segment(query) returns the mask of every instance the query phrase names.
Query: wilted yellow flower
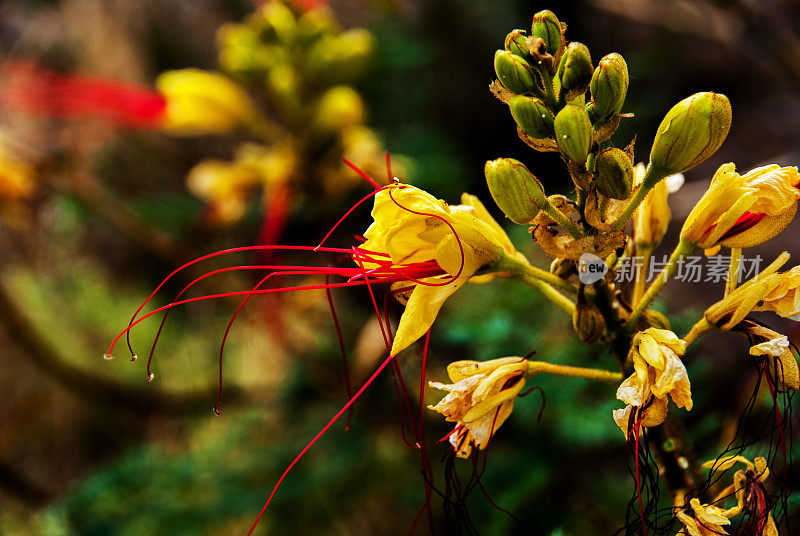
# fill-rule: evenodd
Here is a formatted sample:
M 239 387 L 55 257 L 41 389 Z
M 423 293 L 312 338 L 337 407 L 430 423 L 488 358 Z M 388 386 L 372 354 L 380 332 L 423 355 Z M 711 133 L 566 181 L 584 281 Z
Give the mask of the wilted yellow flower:
M 707 309 L 705 313 L 705 320 L 723 330 L 728 330 L 739 324 L 751 311 L 763 311 L 770 310 L 780 315 L 788 318 L 797 319 L 800 312 L 800 265 L 780 274 L 776 271 L 789 260 L 789 254 L 785 252 L 756 277 L 744 283 L 723 299 Z
M 775 164 L 754 169 L 742 176 L 736 173 L 734 163 L 721 165 L 712 179 L 709 189 L 697 204 L 685 221 L 681 235 L 682 239 L 705 249 L 712 248 L 718 245 L 740 248 L 755 246 L 777 235 L 793 220 L 797 210 L 797 201 L 800 196 L 798 185 L 800 178 L 796 167 L 781 167 Z
M 644 331 L 637 333 L 633 341 L 629 355 L 633 362 L 635 372 L 620 384 L 617 393 L 617 398 L 629 405 L 625 409 L 614 410 L 613 415 L 614 420 L 627 435 L 629 431 L 629 421 L 631 412 L 636 411 L 636 420 L 641 419 L 641 425 L 646 427 L 661 424 L 666 417 L 669 394 L 676 405 L 691 410 L 692 406 L 690 383 L 687 372 L 679 356 L 683 354 L 687 345 L 671 331 L 653 328 L 649 328 Z
M 446 420 L 458 424 L 448 438 L 458 456 L 464 458 L 469 456 L 473 448 L 484 449 L 495 432 L 511 414 L 515 400 L 525 384 L 525 374 L 528 369 L 527 360 L 517 357 L 508 357 L 485 362 L 471 361 L 460 361 L 448 365 L 448 374 L 453 384 L 430 382 L 431 387 L 450 392 L 438 404 L 428 408 L 443 414 Z
M 407 297 L 406 309 L 401 317 L 391 351 L 393 355 L 420 338 L 430 328 L 444 301 L 482 268 L 491 279 L 492 265 L 510 256 L 527 263 L 524 257 L 517 251 L 504 231 L 475 196 L 463 193 L 460 205 L 451 206 L 420 189 L 407 185 L 396 185 L 383 190 L 376 195 L 372 214 L 374 221 L 364 235 L 367 240 L 359 249 L 371 253 L 371 257 L 358 256 L 354 259 L 368 269 L 381 266 L 382 255 L 392 264 L 389 268 L 399 275 L 409 274 L 407 280 L 395 284 L 395 290 L 402 290 L 402 297 Z
M 635 212 L 633 217 L 634 235 L 634 240 L 639 247 L 655 247 L 660 243 L 667 230 L 671 217 L 671 213 L 668 203 L 668 195 L 677 191 L 683 184 L 685 177 L 681 174 L 674 174 L 657 183 L 649 192 Z M 635 176 L 635 185 L 642 184 L 645 172 L 645 165 L 640 163 L 634 168 Z
M 783 335 L 758 324 L 753 323 L 744 329 L 752 337 L 755 343 L 750 350 L 750 354 L 754 356 L 768 356 L 767 362 L 780 387 L 789 388 L 793 390 L 800 388 L 800 373 L 797 362 L 791 349 L 791 344 L 787 337 Z
M 173 134 L 190 135 L 209 133 L 228 132 L 252 122 L 259 115 L 246 92 L 237 84 L 223 75 L 198 69 L 182 69 L 162 73 L 156 81 L 156 87 L 166 100 L 166 105 L 162 125 L 164 129 Z
M 730 520 L 725 511 L 719 507 L 709 504 L 701 504 L 697 498 L 691 498 L 690 503 L 692 511 L 692 515 L 680 509 L 675 516 L 684 524 L 684 528 L 678 532 L 678 536 L 708 536 L 725 535 L 729 534 L 722 527 L 730 524 Z

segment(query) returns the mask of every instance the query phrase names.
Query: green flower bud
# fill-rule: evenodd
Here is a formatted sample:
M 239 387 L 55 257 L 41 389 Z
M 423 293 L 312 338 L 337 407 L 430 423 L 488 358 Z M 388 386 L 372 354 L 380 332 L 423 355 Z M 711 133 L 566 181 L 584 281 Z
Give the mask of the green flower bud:
M 544 10 L 534 14 L 532 29 L 532 35 L 541 38 L 544 42 L 548 53 L 555 56 L 561 45 L 561 25 L 554 13 L 548 10 Z
M 586 160 L 593 141 L 592 126 L 586 110 L 581 106 L 571 104 L 564 107 L 555 117 L 554 126 L 557 144 L 560 151 L 571 160 L 579 164 L 584 164 Z
M 297 35 L 297 22 L 295 17 L 290 8 L 280 2 L 267 2 L 262 5 L 257 13 L 253 14 L 248 20 L 251 26 L 258 32 L 261 39 L 267 42 L 277 40 L 284 44 L 291 44 Z
M 550 138 L 554 137 L 554 117 L 552 113 L 540 99 L 523 95 L 519 95 L 511 98 L 508 103 L 512 116 L 521 129 L 530 136 L 537 139 Z
M 525 58 L 530 56 L 526 37 L 523 30 L 516 29 L 507 35 L 505 41 L 505 49 L 518 56 Z
M 626 152 L 618 148 L 610 148 L 602 151 L 597 157 L 595 166 L 596 174 L 596 187 L 599 193 L 609 198 L 621 200 L 629 198 L 632 191 L 634 176 L 634 172 L 631 160 Z
M 588 89 L 593 75 L 593 70 L 590 53 L 587 47 L 581 43 L 575 42 L 571 42 L 567 47 L 562 57 L 558 67 L 557 76 L 561 84 L 560 94 L 568 102 L 581 95 Z
M 508 158 L 500 158 L 492 161 L 487 161 L 485 165 L 485 174 L 490 191 L 497 205 L 509 219 L 519 224 L 527 224 L 534 219 L 542 207 L 548 204 L 545 196 L 543 187 L 533 174 L 519 161 Z
M 494 62 L 495 70 L 500 81 L 505 88 L 516 94 L 528 93 L 535 90 L 535 85 L 533 68 L 522 58 L 509 51 L 502 50 L 498 50 L 495 55 Z
M 359 77 L 369 64 L 374 48 L 374 38 L 371 33 L 364 29 L 357 28 L 335 35 L 326 35 L 316 41 L 309 51 L 306 66 L 309 74 L 317 80 L 324 81 L 326 85 L 351 81 Z
M 695 94 L 679 102 L 666 114 L 657 131 L 651 151 L 649 177 L 657 177 L 656 182 L 665 176 L 685 171 L 694 167 L 706 159 L 718 149 L 726 137 L 730 127 L 732 114 L 730 103 L 726 95 L 710 92 L 704 92 Z
M 605 321 L 601 312 L 597 306 L 583 295 L 580 291 L 572 319 L 574 328 L 580 340 L 588 343 L 592 343 L 598 340 L 605 330 Z
M 595 121 L 603 122 L 620 112 L 625 100 L 629 84 L 629 78 L 627 65 L 623 57 L 616 53 L 611 53 L 601 59 L 591 79 L 590 88 L 592 99 L 590 106 L 590 114 Z

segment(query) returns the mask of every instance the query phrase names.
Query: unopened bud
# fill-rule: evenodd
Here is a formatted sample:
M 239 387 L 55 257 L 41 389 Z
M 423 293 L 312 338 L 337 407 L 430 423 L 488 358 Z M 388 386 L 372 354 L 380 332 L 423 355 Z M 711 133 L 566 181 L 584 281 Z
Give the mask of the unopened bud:
M 551 263 L 549 271 L 553 274 L 564 279 L 566 279 L 577 273 L 575 263 L 572 259 L 562 258 L 555 258 Z
M 262 39 L 266 41 L 271 41 L 275 39 L 284 44 L 291 44 L 296 36 L 297 30 L 297 20 L 289 7 L 280 2 L 266 2 L 261 7 L 258 12 L 252 20 L 253 25 L 259 33 Z
M 544 10 L 534 14 L 532 29 L 532 35 L 538 37 L 544 41 L 548 53 L 555 56 L 561 45 L 562 34 L 561 33 L 561 25 L 554 13 L 548 10 Z
M 364 117 L 364 106 L 361 98 L 357 92 L 348 86 L 336 86 L 325 92 L 319 100 L 316 125 L 326 131 L 337 131 L 362 122 Z
M 592 343 L 598 340 L 605 330 L 605 321 L 601 312 L 598 307 L 580 291 L 572 319 L 574 328 L 580 340 L 588 343 Z
M 552 113 L 540 99 L 521 95 L 510 98 L 508 103 L 512 116 L 521 129 L 530 136 L 537 139 L 552 138 L 554 134 L 554 117 Z
M 308 71 L 315 79 L 323 81 L 328 84 L 333 83 L 350 81 L 361 75 L 368 65 L 375 47 L 374 38 L 371 33 L 364 29 L 356 28 L 337 35 L 326 35 L 315 42 L 308 54 L 306 65 Z
M 497 76 L 504 87 L 515 94 L 519 94 L 531 92 L 536 89 L 534 74 L 533 69 L 527 61 L 511 52 L 504 50 L 498 50 L 495 54 L 494 65 Z
M 532 221 L 547 202 L 543 187 L 536 177 L 519 161 L 509 158 L 501 158 L 486 162 L 485 169 L 485 174 L 490 191 L 497 205 L 509 219 L 519 224 L 526 224 Z
M 590 114 L 595 121 L 604 122 L 620 112 L 625 100 L 629 84 L 629 78 L 627 65 L 623 57 L 616 53 L 611 53 L 601 59 L 591 78 L 590 89 L 592 100 L 590 107 Z
M 529 57 L 530 55 L 527 42 L 527 38 L 524 34 L 524 31 L 516 29 L 507 34 L 504 45 L 506 50 L 518 56 L 525 58 Z
M 626 152 L 618 148 L 609 148 L 602 151 L 597 157 L 595 166 L 596 176 L 596 188 L 603 196 L 614 199 L 621 200 L 627 199 L 631 195 L 634 178 L 634 172 L 631 160 Z
M 589 87 L 593 74 L 593 68 L 590 53 L 587 47 L 581 43 L 575 42 L 571 42 L 566 48 L 559 64 L 557 75 L 561 85 L 560 91 L 566 103 L 586 92 Z
M 582 106 L 574 105 L 566 105 L 555 117 L 554 126 L 556 141 L 560 151 L 571 160 L 579 164 L 584 164 L 586 160 L 593 141 L 592 127 L 587 112 Z
M 650 326 L 658 329 L 671 330 L 671 326 L 669 321 L 667 317 L 663 314 L 659 312 L 652 309 L 647 309 L 643 315 L 644 319 Z
M 657 131 L 650 156 L 650 165 L 653 169 L 649 175 L 662 178 L 667 175 L 683 172 L 694 167 L 706 159 L 718 149 L 726 137 L 730 127 L 732 112 L 728 98 L 722 94 L 709 92 L 695 94 L 679 102 L 666 114 Z

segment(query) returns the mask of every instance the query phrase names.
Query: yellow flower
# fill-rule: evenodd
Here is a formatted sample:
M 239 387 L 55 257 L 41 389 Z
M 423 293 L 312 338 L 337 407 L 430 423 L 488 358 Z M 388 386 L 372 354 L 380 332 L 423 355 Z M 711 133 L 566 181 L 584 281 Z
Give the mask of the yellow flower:
M 245 213 L 247 206 L 247 196 L 249 192 L 258 182 L 258 175 L 252 170 L 232 162 L 213 160 L 209 160 L 198 163 L 189 173 L 187 179 L 188 189 L 195 195 L 206 201 L 209 205 L 212 220 L 221 223 L 229 223 L 239 220 Z
M 777 528 L 771 513 L 771 506 L 767 501 L 763 481 L 770 475 L 764 457 L 756 457 L 752 463 L 743 456 L 735 455 L 709 461 L 703 464 L 704 467 L 723 472 L 728 470 L 738 463 L 744 464 L 746 469 L 736 471 L 731 485 L 722 490 L 710 504 L 703 504 L 696 498 L 690 499 L 691 513 L 680 509 L 675 516 L 685 525 L 678 535 L 693 536 L 710 536 L 728 533 L 721 527 L 730 524 L 730 519 L 741 514 L 743 510 L 748 509 L 747 525 L 741 527 L 742 533 L 757 534 L 764 536 L 778 536 Z M 736 505 L 727 509 L 720 508 L 728 499 L 736 497 Z
M 469 457 L 473 448 L 484 449 L 494 433 L 511 414 L 515 399 L 525 385 L 525 374 L 528 369 L 527 361 L 518 357 L 507 357 L 484 362 L 472 361 L 462 361 L 451 363 L 448 367 L 448 374 L 453 384 L 430 382 L 431 387 L 450 392 L 436 405 L 428 408 L 443 414 L 447 421 L 457 423 L 456 427 L 450 435 L 449 439 L 458 456 L 464 458 Z
M 668 394 L 677 406 L 691 410 L 692 406 L 690 383 L 686 369 L 679 357 L 684 353 L 687 344 L 670 331 L 653 328 L 649 328 L 635 335 L 628 358 L 633 361 L 635 372 L 620 384 L 617 393 L 617 398 L 629 405 L 625 409 L 614 410 L 613 418 L 627 436 L 629 429 L 629 423 L 632 411 L 642 426 L 654 426 L 662 423 L 667 415 Z
M 655 247 L 660 243 L 667 230 L 671 217 L 671 213 L 668 203 L 668 194 L 675 193 L 683 184 L 685 177 L 681 174 L 675 174 L 668 177 L 664 180 L 658 182 L 650 191 L 634 213 L 633 220 L 635 242 L 640 247 Z M 641 163 L 634 168 L 636 185 L 640 185 L 644 177 L 645 165 Z
M 367 241 L 357 249 L 367 253 L 354 255 L 356 262 L 369 269 L 382 267 L 401 277 L 394 287 L 400 298 L 408 300 L 400 320 L 391 351 L 393 356 L 428 332 L 445 300 L 468 281 L 483 282 L 493 277 L 492 272 L 500 261 L 509 256 L 526 263 L 524 256 L 517 252 L 504 231 L 475 196 L 463 193 L 460 205 L 451 206 L 420 189 L 407 185 L 396 185 L 383 190 L 376 195 L 372 214 L 374 221 L 364 235 Z M 479 269 L 486 273 L 481 278 L 475 277 Z
M 745 332 L 751 337 L 754 343 L 749 353 L 754 356 L 767 356 L 767 363 L 778 383 L 778 387 L 789 388 L 796 391 L 800 388 L 800 373 L 797 362 L 791 349 L 791 344 L 787 337 L 758 324 L 752 323 L 745 328 Z
M 765 311 L 770 310 L 781 316 L 797 320 L 800 313 L 800 265 L 780 274 L 776 271 L 789 260 L 789 254 L 785 252 L 756 277 L 746 282 L 732 292 L 722 300 L 709 307 L 705 313 L 705 320 L 723 330 L 729 330 L 737 325 L 752 311 Z
M 248 124 L 257 118 L 258 114 L 246 92 L 235 82 L 221 74 L 195 69 L 182 69 L 162 73 L 156 81 L 156 87 L 166 100 L 166 106 L 162 123 L 163 128 L 172 134 L 187 135 L 227 132 Z
M 718 245 L 740 248 L 755 246 L 768 240 L 780 233 L 793 219 L 797 211 L 797 201 L 800 196 L 798 185 L 800 178 L 796 167 L 780 167 L 775 164 L 754 169 L 742 176 L 736 173 L 734 164 L 730 163 L 721 166 L 714 175 L 709 189 L 684 222 L 681 238 L 704 249 L 712 248 Z
M 33 192 L 35 185 L 35 170 L 31 165 L 19 159 L 6 150 L 4 146 L 0 142 L 0 202 L 17 202 L 30 196 Z

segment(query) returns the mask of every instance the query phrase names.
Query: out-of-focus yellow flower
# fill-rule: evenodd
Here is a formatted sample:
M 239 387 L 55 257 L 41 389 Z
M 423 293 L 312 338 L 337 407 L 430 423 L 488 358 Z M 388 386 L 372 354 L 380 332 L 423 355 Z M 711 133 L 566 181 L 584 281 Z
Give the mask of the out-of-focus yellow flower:
M 457 423 L 456 427 L 450 435 L 449 439 L 458 457 L 468 458 L 474 446 L 480 450 L 485 449 L 495 431 L 500 427 L 511 414 L 515 400 L 525 384 L 525 374 L 528 369 L 527 361 L 518 357 L 508 357 L 485 362 L 471 361 L 460 361 L 448 365 L 448 374 L 453 384 L 430 382 L 431 387 L 450 392 L 438 404 L 428 408 L 443 414 L 447 421 Z
M 705 320 L 723 330 L 728 330 L 736 326 L 752 311 L 772 311 L 782 316 L 796 320 L 800 314 L 800 266 L 796 266 L 786 272 L 778 273 L 777 270 L 789 260 L 789 254 L 784 252 L 769 266 L 760 273 L 757 277 L 746 282 L 732 292 L 722 300 L 709 307 L 705 313 Z
M 318 102 L 317 109 L 316 126 L 325 131 L 339 131 L 352 126 L 362 124 L 365 113 L 363 101 L 355 90 L 347 86 L 336 86 L 324 93 Z
M 768 356 L 767 362 L 779 387 L 788 388 L 796 391 L 800 386 L 800 373 L 797 362 L 791 349 L 791 344 L 787 337 L 768 328 L 756 324 L 747 326 L 746 331 L 756 343 L 750 349 L 750 354 L 754 356 Z
M 162 73 L 156 81 L 156 87 L 166 100 L 166 106 L 162 125 L 165 130 L 175 135 L 192 135 L 210 133 L 228 132 L 249 124 L 259 116 L 246 92 L 237 84 L 223 75 L 198 69 L 182 69 Z
M 736 173 L 734 164 L 730 163 L 721 166 L 714 175 L 709 189 L 684 222 L 681 238 L 702 248 L 707 249 L 720 245 L 739 248 L 750 247 L 763 243 L 780 233 L 793 219 L 797 211 L 797 201 L 800 196 L 798 185 L 800 178 L 796 167 L 781 167 L 775 164 L 754 169 L 742 176 Z
M 510 256 L 527 263 L 523 255 L 517 252 L 507 235 L 475 196 L 463 193 L 460 205 L 451 206 L 420 189 L 407 185 L 389 186 L 376 195 L 372 214 L 374 221 L 364 235 L 367 240 L 360 249 L 388 258 L 394 267 L 414 267 L 430 271 L 430 266 L 439 271 L 432 276 L 414 277 L 415 281 L 410 280 L 395 284 L 395 288 L 409 289 L 402 294 L 408 298 L 405 310 L 401 317 L 391 351 L 393 355 L 408 346 L 427 332 L 446 299 L 482 269 L 491 279 L 492 265 Z M 365 268 L 377 267 L 378 263 L 361 260 Z M 486 276 L 479 279 L 482 283 Z
M 770 475 L 764 457 L 756 457 L 752 463 L 743 456 L 737 455 L 706 462 L 703 466 L 718 471 L 727 471 L 737 463 L 745 464 L 746 469 L 736 471 L 731 485 L 722 490 L 711 504 L 703 504 L 696 498 L 690 499 L 691 512 L 680 510 L 675 515 L 685 527 L 678 532 L 678 536 L 711 536 L 728 534 L 722 527 L 730 524 L 730 519 L 742 513 L 745 508 L 749 510 L 752 534 L 767 536 L 778 536 L 777 528 L 771 513 L 771 506 L 766 500 L 767 495 L 763 488 L 763 481 Z M 730 508 L 726 509 L 716 505 L 724 505 L 727 499 L 735 497 L 737 504 Z
M 634 213 L 633 220 L 635 243 L 640 247 L 654 248 L 660 243 L 667 230 L 671 217 L 671 213 L 668 203 L 668 195 L 677 191 L 683 184 L 685 177 L 681 174 L 674 174 L 657 183 L 650 191 Z M 636 185 L 641 185 L 645 172 L 645 164 L 639 163 L 634 169 Z
M 15 203 L 29 197 L 33 192 L 35 188 L 35 179 L 36 173 L 34 167 L 16 157 L 0 143 L 0 202 L 4 202 Z
M 649 328 L 635 335 L 628 358 L 633 361 L 635 372 L 620 385 L 617 391 L 617 398 L 629 405 L 625 409 L 614 410 L 613 418 L 627 436 L 631 412 L 636 412 L 635 420 L 641 420 L 641 425 L 646 427 L 661 424 L 666 417 L 668 400 L 668 394 L 676 405 L 691 410 L 692 406 L 690 383 L 687 372 L 679 356 L 683 355 L 687 345 L 671 331 L 653 328 Z
M 232 162 L 209 160 L 197 164 L 189 173 L 187 179 L 188 189 L 194 194 L 207 202 L 211 211 L 211 220 L 224 224 L 236 221 L 243 216 L 247 206 L 247 196 L 250 190 L 256 186 L 259 178 L 257 173 L 248 167 Z

